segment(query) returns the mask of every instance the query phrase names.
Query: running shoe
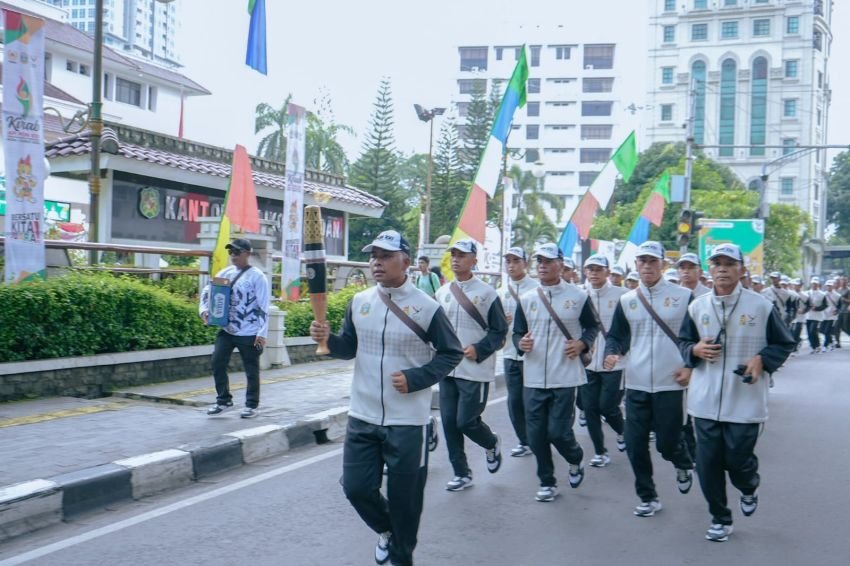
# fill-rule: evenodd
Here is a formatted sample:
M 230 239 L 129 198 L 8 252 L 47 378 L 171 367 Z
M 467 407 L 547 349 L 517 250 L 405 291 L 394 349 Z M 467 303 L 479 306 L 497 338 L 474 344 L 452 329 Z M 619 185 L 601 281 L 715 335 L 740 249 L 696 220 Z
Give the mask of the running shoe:
M 521 457 L 526 456 L 532 454 L 532 452 L 529 446 L 520 444 L 511 450 L 510 456 L 515 457 Z
M 625 440 L 624 435 L 617 435 L 616 440 L 617 447 L 620 452 L 622 452 L 626 450 L 626 444 Z
M 585 427 L 587 423 L 586 420 L 586 416 L 584 411 L 583 410 L 579 412 L 578 422 L 581 427 Z
M 429 425 L 428 432 L 429 430 L 428 441 L 428 450 L 431 452 L 435 451 L 438 445 L 439 441 L 439 437 L 436 425 L 436 421 L 434 417 L 430 415 L 429 420 Z
M 389 548 L 392 536 L 390 531 L 389 531 L 379 534 L 379 538 L 376 544 L 374 557 L 377 564 L 384 564 L 388 562 L 389 558 Z
M 469 476 L 457 476 L 447 483 L 446 490 L 455 492 L 460 491 L 473 486 L 473 481 L 471 475 Z
M 728 540 L 729 536 L 733 531 L 733 525 L 712 524 L 710 528 L 706 531 L 705 538 L 710 541 L 717 542 L 724 542 Z
M 558 490 L 557 486 L 541 486 L 536 495 L 536 501 L 543 502 L 549 502 L 554 501 L 558 494 Z
M 220 414 L 225 411 L 233 407 L 233 402 L 229 402 L 225 404 L 215 404 L 209 407 L 206 413 L 207 415 L 212 416 Z
M 495 446 L 491 449 L 486 450 L 486 458 L 487 468 L 490 473 L 496 473 L 500 468 L 502 460 L 500 445 L 500 438 L 498 434 L 494 434 L 496 441 Z
M 758 507 L 759 498 L 757 494 L 753 494 L 751 495 L 742 495 L 740 499 L 740 506 L 742 513 L 746 516 L 750 516 L 754 514 Z
M 589 464 L 591 467 L 595 467 L 600 468 L 605 467 L 610 464 L 610 458 L 607 452 L 605 453 L 596 455 L 590 460 Z
M 633 514 L 639 517 L 652 517 L 658 512 L 663 509 L 662 505 L 658 499 L 643 502 L 634 509 Z
M 683 494 L 687 494 L 690 490 L 693 484 L 693 474 L 691 470 L 681 469 L 676 468 L 677 478 L 677 482 L 679 491 Z
M 257 408 L 244 407 L 240 413 L 240 417 L 244 419 L 255 418 L 258 414 Z
M 575 489 L 579 487 L 583 481 L 585 474 L 585 470 L 583 464 L 570 464 L 569 469 L 569 482 L 571 487 Z

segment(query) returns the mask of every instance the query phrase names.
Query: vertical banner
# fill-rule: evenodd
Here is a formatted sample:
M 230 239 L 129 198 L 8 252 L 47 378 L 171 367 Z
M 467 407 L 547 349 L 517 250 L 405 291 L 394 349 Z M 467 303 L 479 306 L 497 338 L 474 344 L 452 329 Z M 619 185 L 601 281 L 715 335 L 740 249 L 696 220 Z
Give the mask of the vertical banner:
M 705 271 L 708 271 L 708 258 L 716 246 L 725 243 L 733 243 L 739 246 L 744 257 L 744 263 L 751 275 L 764 275 L 764 219 L 702 219 L 700 223 L 699 240 L 699 254 Z
M 281 293 L 284 300 L 298 301 L 300 297 L 300 282 L 303 212 L 303 194 L 305 167 L 306 133 L 306 112 L 304 108 L 290 103 L 288 107 L 287 127 L 286 132 L 287 141 L 285 170 L 286 182 L 283 216 L 282 220 L 283 248 L 282 277 Z
M 500 257 L 500 272 L 505 274 L 504 259 L 504 255 L 511 246 L 512 242 L 512 209 L 514 189 L 513 186 L 513 179 L 506 175 L 503 180 L 502 233 L 502 241 Z M 507 282 L 507 279 L 502 280 Z
M 4 35 L 3 92 L 3 138 L 6 178 L 5 259 L 5 281 L 17 282 L 46 278 L 44 237 L 45 231 L 44 214 L 44 181 L 45 177 L 43 129 L 44 47 L 44 20 L 3 9 L 5 26 Z

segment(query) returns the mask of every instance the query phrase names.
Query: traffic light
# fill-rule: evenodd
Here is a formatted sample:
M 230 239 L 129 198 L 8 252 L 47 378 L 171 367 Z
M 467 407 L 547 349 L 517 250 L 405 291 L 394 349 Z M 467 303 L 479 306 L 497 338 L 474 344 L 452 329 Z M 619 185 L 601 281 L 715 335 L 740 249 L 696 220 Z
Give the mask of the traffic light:
M 694 220 L 694 212 L 688 209 L 683 209 L 680 214 L 677 224 L 677 244 L 682 248 L 687 247 L 693 230 Z

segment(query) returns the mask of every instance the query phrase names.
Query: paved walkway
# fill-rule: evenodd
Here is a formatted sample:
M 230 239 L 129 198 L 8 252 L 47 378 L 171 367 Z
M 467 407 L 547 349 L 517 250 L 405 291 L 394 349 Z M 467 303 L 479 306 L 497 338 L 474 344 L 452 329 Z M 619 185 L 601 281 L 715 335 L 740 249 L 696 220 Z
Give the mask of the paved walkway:
M 245 374 L 231 374 L 231 383 L 236 408 L 217 417 L 207 417 L 204 410 L 216 400 L 212 377 L 143 386 L 115 392 L 114 397 L 91 400 L 64 397 L 0 404 L 0 445 L 7 457 L 0 458 L 0 486 L 37 478 L 44 478 L 162 449 L 173 448 L 185 443 L 203 441 L 232 431 L 269 424 L 289 424 L 311 414 L 348 404 L 353 362 L 333 360 L 300 365 L 262 372 L 260 415 L 252 420 L 240 419 L 238 409 L 244 401 Z

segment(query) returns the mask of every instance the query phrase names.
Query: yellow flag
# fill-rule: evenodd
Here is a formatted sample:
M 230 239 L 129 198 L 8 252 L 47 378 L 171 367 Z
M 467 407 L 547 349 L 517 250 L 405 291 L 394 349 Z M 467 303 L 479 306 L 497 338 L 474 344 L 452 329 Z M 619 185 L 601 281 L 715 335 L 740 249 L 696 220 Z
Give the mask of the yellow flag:
M 211 260 L 210 273 L 210 277 L 214 277 L 223 269 L 229 265 L 229 255 L 226 246 L 230 241 L 231 229 L 230 221 L 227 214 L 223 213 L 221 217 L 219 230 L 216 243 Z

